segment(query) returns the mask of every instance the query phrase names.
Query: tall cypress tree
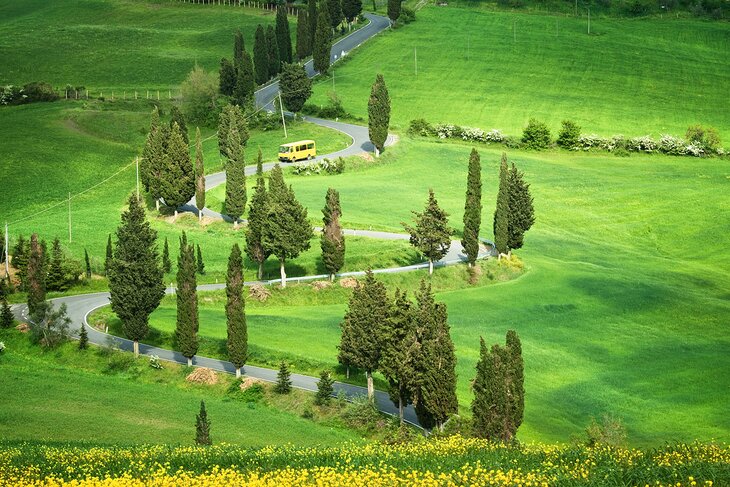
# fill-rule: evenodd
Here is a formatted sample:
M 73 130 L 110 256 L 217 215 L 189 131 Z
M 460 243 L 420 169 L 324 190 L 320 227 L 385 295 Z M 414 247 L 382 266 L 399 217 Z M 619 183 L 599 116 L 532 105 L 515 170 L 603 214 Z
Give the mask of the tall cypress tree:
M 242 62 L 242 68 L 236 71 L 236 75 L 235 84 L 231 98 L 233 103 L 248 110 L 253 107 L 255 86 L 255 80 L 253 74 L 253 69 L 250 58 L 247 52 L 244 55 L 244 59 Z
M 269 24 L 266 31 L 266 38 L 268 58 L 269 67 L 268 70 L 268 79 L 274 78 L 279 74 L 281 67 L 281 63 L 278 44 L 276 34 L 274 28 Z
M 427 353 L 429 343 L 433 341 L 437 335 L 437 304 L 430 284 L 423 278 L 418 289 L 415 294 L 416 306 L 413 311 L 414 315 L 416 340 L 418 344 L 417 353 L 414 359 L 414 368 L 412 392 L 412 397 L 419 422 L 424 428 L 431 428 L 435 426 L 436 422 L 432 412 L 426 406 L 423 387 L 426 374 L 432 365 L 431 359 Z
M 257 277 L 260 281 L 263 277 L 263 265 L 269 254 L 262 244 L 262 234 L 268 213 L 268 201 L 265 181 L 263 176 L 262 161 L 262 154 L 259 147 L 257 159 L 257 176 L 255 189 L 250 204 L 248 218 L 248 223 L 246 229 L 246 253 L 250 259 L 258 264 Z
M 112 264 L 113 258 L 113 253 L 112 238 L 110 233 L 108 237 L 105 256 L 104 271 L 106 276 L 108 276 L 110 268 Z
M 196 270 L 198 274 L 203 275 L 205 274 L 205 266 L 202 255 L 202 252 L 199 244 L 197 244 L 196 247 Z
M 235 127 L 238 133 L 238 142 L 245 147 L 250 135 L 248 129 L 248 125 L 242 109 L 240 106 L 230 104 L 223 107 L 219 116 L 218 131 L 218 145 L 220 155 L 225 158 L 229 158 L 229 153 L 227 144 L 228 140 L 228 133 L 231 127 Z
M 369 137 L 375 148 L 377 157 L 382 151 L 385 143 L 387 139 L 390 119 L 390 98 L 382 74 L 377 74 L 376 79 L 371 88 L 371 92 L 368 104 L 368 127 Z
M 177 317 L 175 333 L 176 348 L 188 359 L 188 366 L 192 366 L 192 359 L 198 351 L 198 340 L 197 333 L 199 325 L 196 283 L 196 265 L 193 245 L 188 243 L 184 230 L 180 239 L 180 250 L 177 269 L 177 287 L 176 291 L 177 303 Z
M 238 228 L 238 220 L 244 213 L 246 202 L 246 182 L 245 169 L 244 150 L 239 137 L 237 128 L 233 125 L 228 132 L 227 148 L 228 152 L 228 156 L 225 168 L 226 172 L 226 189 L 225 198 L 226 214 L 232 218 L 234 223 L 234 228 Z
M 171 118 L 169 126 L 171 131 L 174 129 L 174 125 L 177 124 L 179 128 L 182 137 L 184 141 L 186 146 L 189 146 L 189 137 L 187 125 L 183 114 L 177 105 L 172 105 L 170 112 Z
M 158 134 L 160 123 L 159 111 L 156 105 L 151 112 L 150 128 L 146 138 L 145 143 L 140 161 L 140 179 L 143 184 L 146 191 L 150 191 L 151 180 L 152 176 L 152 169 L 155 164 L 159 164 L 159 160 L 163 157 L 162 145 Z
M 372 373 L 378 368 L 384 343 L 384 327 L 389 317 L 390 305 L 384 284 L 376 279 L 369 269 L 362 283 L 354 289 L 348 304 L 348 309 L 345 315 L 343 329 L 348 328 L 353 340 L 349 345 L 353 365 L 365 370 L 367 378 L 368 399 L 374 402 L 374 389 Z
M 439 260 L 447 254 L 451 244 L 450 238 L 452 231 L 448 224 L 448 214 L 438 206 L 438 202 L 435 198 L 433 190 L 429 189 L 429 198 L 426 207 L 422 213 L 414 212 L 414 227 L 404 224 L 404 228 L 410 233 L 410 243 L 429 259 L 429 274 L 433 274 L 433 262 Z
M 277 8 L 275 27 L 276 36 L 279 53 L 279 58 L 281 62 L 290 63 L 293 61 L 292 56 L 291 36 L 289 23 L 287 15 L 287 8 L 285 4 L 280 4 Z
M 35 321 L 40 321 L 36 319 L 36 314 L 44 309 L 43 304 L 46 297 L 46 275 L 42 248 L 38 240 L 38 236 L 35 233 L 31 235 L 30 244 L 30 250 L 27 267 L 27 303 L 29 314 Z
M 523 420 L 524 414 L 524 362 L 522 356 L 522 350 L 520 338 L 514 330 L 509 330 L 506 335 L 506 349 L 509 357 L 508 368 L 508 392 L 510 425 L 511 429 L 510 434 L 514 437 Z
M 309 25 L 309 21 L 306 9 L 299 9 L 297 19 L 296 42 L 296 52 L 298 60 L 303 60 L 311 53 L 311 31 Z
M 89 255 L 87 249 L 84 249 L 85 270 L 85 274 L 87 279 L 89 279 L 92 277 L 92 273 Z
M 295 113 L 301 111 L 305 103 L 312 93 L 312 80 L 309 78 L 303 65 L 298 64 L 283 64 L 279 82 L 280 93 L 281 99 L 286 109 Z
M 291 187 L 286 188 L 281 167 L 277 163 L 270 174 L 268 195 L 268 211 L 262 233 L 262 243 L 265 251 L 279 258 L 282 288 L 286 286 L 286 279 L 285 264 L 287 260 L 295 258 L 301 253 L 309 249 L 310 241 L 313 237 L 313 230 L 307 218 L 307 209 L 298 202 Z
M 144 210 L 136 197 L 132 195 L 129 200 L 129 209 L 122 214 L 121 223 L 116 232 L 117 242 L 112 261 L 108 270 L 111 306 L 121 321 L 126 337 L 134 341 L 134 352 L 137 357 L 139 352 L 138 342 L 145 337 L 148 331 L 148 317 L 158 306 L 164 294 L 163 273 L 160 267 L 156 243 L 157 235 L 146 220 Z
M 171 262 L 169 250 L 169 246 L 167 237 L 165 237 L 162 256 L 162 269 L 164 273 L 170 273 L 172 264 Z
M 28 241 L 20 234 L 12 250 L 11 264 L 18 272 L 18 276 L 21 282 L 21 286 L 25 289 L 27 286 L 27 268 L 30 252 L 30 246 Z
M 244 280 L 242 255 L 239 246 L 235 242 L 229 256 L 226 281 L 226 295 L 227 347 L 229 360 L 235 365 L 237 378 L 241 377 L 241 369 L 246 363 L 248 356 L 248 350 L 247 346 L 248 340 L 245 310 L 245 299 L 243 293 Z
M 499 362 L 495 362 L 495 358 L 486 345 L 484 339 L 480 337 L 480 357 L 476 367 L 476 376 L 472 386 L 474 397 L 471 407 L 473 419 L 472 427 L 474 436 L 494 440 L 498 439 L 501 431 L 501 419 L 497 413 L 498 409 L 498 402 L 502 397 L 499 373 Z
M 319 9 L 318 15 L 316 18 L 316 29 L 312 47 L 313 51 L 313 63 L 314 69 L 323 75 L 327 74 L 330 64 L 330 55 L 332 47 L 332 33 L 329 10 L 325 7 Z
M 350 367 L 354 365 L 355 361 L 355 337 L 353 333 L 353 329 L 348 320 L 344 320 L 340 323 L 341 335 L 339 344 L 337 345 L 338 353 L 337 359 L 340 364 L 346 368 L 346 377 L 350 379 Z
M 177 217 L 178 207 L 188 202 L 195 195 L 195 185 L 194 170 L 188 147 L 183 138 L 181 130 L 177 123 L 173 123 L 168 144 L 168 149 L 164 159 L 164 171 L 161 178 L 160 194 L 167 206 L 174 208 L 175 218 Z
M 224 95 L 228 96 L 232 96 L 237 82 L 237 71 L 232 62 L 226 58 L 222 58 L 220 63 L 219 76 L 219 92 Z
M 516 168 L 513 162 L 508 174 L 509 203 L 508 242 L 508 249 L 520 249 L 523 245 L 525 232 L 529 230 L 535 221 L 533 203 L 533 199 L 530 193 L 530 185 L 524 181 L 524 174 Z
M 354 22 L 357 17 L 361 14 L 362 10 L 362 0 L 342 0 L 342 9 L 343 15 L 347 21 L 349 26 Z
M 321 240 L 322 259 L 325 267 L 330 276 L 330 281 L 334 280 L 335 274 L 341 269 L 344 264 L 345 250 L 345 240 L 340 221 L 342 214 L 339 198 L 339 192 L 332 188 L 328 188 L 325 200 L 325 206 L 322 211 L 323 215 L 323 226 Z
M 200 410 L 196 418 L 196 436 L 195 441 L 197 445 L 207 446 L 212 444 L 210 433 L 211 422 L 208 418 L 204 402 L 201 400 Z
M 171 135 L 171 129 L 166 124 L 161 124 L 158 128 L 154 136 L 153 148 L 154 156 L 149 162 L 148 175 L 149 188 L 148 192 L 155 202 L 156 208 L 159 211 L 160 204 L 160 200 L 163 196 L 163 191 L 167 169 L 168 159 L 168 152 Z M 181 144 L 187 148 L 183 141 Z
M 201 137 L 199 127 L 196 127 L 195 173 L 196 183 L 195 193 L 196 205 L 198 211 L 199 221 L 202 221 L 202 212 L 205 207 L 205 176 Z
M 318 7 L 317 0 L 308 0 L 307 7 L 307 18 L 310 36 L 309 37 L 309 50 L 308 54 L 312 54 L 312 50 L 315 43 L 315 34 L 317 29 L 318 17 Z
M 467 261 L 470 267 L 474 265 L 479 253 L 479 235 L 481 220 L 481 193 L 482 189 L 480 156 L 476 149 L 472 149 L 470 156 L 468 170 L 466 194 L 463 221 L 464 225 L 463 237 L 461 241 L 462 246 L 467 256 Z
M 60 241 L 57 236 L 52 243 L 52 251 L 46 281 L 46 289 L 53 291 L 62 291 L 68 288 L 64 268 L 64 256 Z
M 326 2 L 326 6 L 329 12 L 331 27 L 334 31 L 341 23 L 343 19 L 342 9 L 341 7 L 340 0 L 323 0 Z
M 260 85 L 265 83 L 269 78 L 269 59 L 265 28 L 259 23 L 255 33 L 253 53 L 253 60 L 255 75 L 255 82 Z
M 494 218 L 494 242 L 498 252 L 505 255 L 509 250 L 509 192 L 507 157 L 503 152 L 500 166 L 499 183 L 499 187 Z
M 245 48 L 243 36 L 241 31 L 237 30 L 234 36 L 233 64 L 236 70 L 241 69 L 241 64 L 243 60 L 243 55 Z
M 387 8 L 387 12 L 388 16 L 392 23 L 396 22 L 400 15 L 401 9 L 401 0 L 388 0 Z

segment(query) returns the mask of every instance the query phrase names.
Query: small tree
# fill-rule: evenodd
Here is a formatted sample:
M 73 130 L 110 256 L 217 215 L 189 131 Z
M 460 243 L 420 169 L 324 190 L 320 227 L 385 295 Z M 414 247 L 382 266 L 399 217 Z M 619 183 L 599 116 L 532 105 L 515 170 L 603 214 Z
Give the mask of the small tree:
M 281 62 L 276 34 L 273 27 L 269 25 L 266 30 L 266 39 L 268 62 L 268 79 L 276 77 L 279 73 L 281 69 Z
M 238 221 L 245 211 L 246 199 L 246 184 L 244 151 L 236 126 L 232 126 L 228 132 L 227 147 L 228 152 L 227 156 L 226 171 L 226 185 L 225 200 L 226 212 L 233 220 L 234 224 L 234 228 L 238 228 Z
M 473 435 L 479 438 L 485 438 L 495 440 L 499 438 L 501 429 L 499 411 L 504 410 L 502 388 L 500 382 L 500 369 L 501 363 L 496 362 L 490 351 L 487 347 L 484 339 L 480 337 L 480 357 L 476 366 L 476 377 L 472 384 L 474 396 L 471 407 L 473 419 Z
M 476 149 L 472 149 L 469 161 L 464 214 L 463 218 L 464 228 L 461 244 L 467 256 L 468 265 L 472 267 L 475 263 L 479 253 L 479 234 L 481 222 L 481 194 L 482 190 L 480 157 Z
M 341 269 L 344 264 L 345 250 L 345 240 L 340 221 L 342 213 L 339 198 L 339 194 L 334 188 L 329 188 L 325 200 L 325 206 L 322 211 L 323 215 L 323 226 L 321 240 L 322 259 L 325 267 L 330 276 L 330 280 L 333 281 L 336 273 Z
M 556 141 L 557 145 L 566 149 L 571 149 L 577 145 L 579 141 L 581 133 L 581 127 L 576 123 L 570 120 L 564 120 Z
M 109 271 L 113 258 L 113 253 L 112 238 L 110 233 L 108 237 L 105 256 L 104 270 L 106 275 L 108 276 Z
M 195 444 L 203 446 L 208 446 L 212 444 L 210 433 L 210 429 L 211 423 L 208 417 L 204 402 L 201 399 L 200 410 L 196 418 L 196 433 Z
M 306 9 L 299 9 L 297 19 L 296 42 L 296 47 L 297 59 L 301 61 L 307 57 L 311 52 L 311 31 L 309 25 L 309 18 Z
M 147 135 L 140 162 L 140 178 L 146 191 L 150 191 L 153 183 L 152 179 L 153 171 L 153 167 L 161 165 L 161 160 L 164 154 L 164 145 L 160 135 L 160 119 L 158 107 L 154 106 L 151 115 L 150 128 Z
M 334 31 L 342 23 L 343 17 L 341 5 L 340 0 L 325 0 L 327 8 L 329 12 L 331 27 Z
M 515 167 L 514 162 L 509 170 L 508 177 L 509 207 L 508 236 L 508 248 L 509 250 L 522 248 L 524 241 L 524 234 L 531 228 L 535 221 L 533 201 L 530 191 L 530 185 L 524 181 L 524 174 Z
M 266 34 L 264 27 L 259 23 L 255 33 L 253 53 L 253 60 L 256 83 L 260 85 L 265 83 L 269 78 L 269 58 Z
M 719 146 L 720 148 L 721 141 L 717 130 L 713 127 L 705 127 L 699 124 L 689 126 L 686 132 L 685 137 L 688 142 L 699 145 L 706 151 L 716 151 Z
M 433 190 L 429 189 L 429 198 L 426 207 L 422 213 L 414 212 L 414 227 L 404 224 L 403 225 L 407 232 L 410 233 L 410 243 L 422 253 L 429 261 L 429 274 L 433 274 L 433 262 L 441 259 L 447 254 L 451 244 L 450 238 L 452 231 L 448 224 L 448 214 L 438 206 Z
M 68 339 L 68 332 L 71 321 L 67 314 L 67 308 L 65 303 L 60 306 L 58 310 L 54 310 L 53 304 L 49 301 L 44 301 L 39 303 L 31 315 L 30 330 L 31 338 L 33 342 L 39 344 L 45 348 L 55 348 Z
M 362 10 L 362 0 L 342 0 L 342 11 L 345 18 L 349 26 L 354 22 L 357 17 L 361 14 Z
M 205 274 L 205 266 L 202 255 L 201 249 L 199 244 L 197 244 L 196 247 L 196 269 L 198 274 L 203 275 Z
M 85 270 L 85 274 L 87 279 L 89 279 L 92 277 L 92 273 L 89 255 L 87 250 L 85 248 L 84 250 Z
M 51 258 L 46 279 L 46 289 L 54 291 L 62 291 L 67 289 L 67 281 L 64 269 L 64 255 L 60 243 L 60 241 L 57 236 L 53 241 Z
M 388 135 L 390 116 L 390 98 L 382 75 L 378 74 L 374 83 L 371 88 L 371 92 L 368 104 L 368 127 L 369 137 L 375 148 L 376 156 L 378 156 L 383 149 Z
M 202 221 L 202 212 L 205 207 L 205 177 L 204 164 L 202 152 L 202 146 L 200 130 L 196 126 L 195 161 L 195 192 L 196 206 L 198 210 L 199 221 Z
M 177 297 L 177 317 L 175 333 L 176 348 L 187 358 L 188 366 L 192 366 L 192 359 L 197 353 L 199 344 L 197 334 L 199 323 L 196 282 L 196 267 L 194 249 L 192 244 L 188 244 L 186 235 L 183 231 L 180 240 L 180 251 L 178 259 L 176 299 Z
M 78 349 L 81 350 L 86 350 L 88 347 L 88 334 L 85 326 L 82 322 L 80 329 L 79 336 Z
M 11 263 L 12 267 L 18 271 L 18 276 L 24 289 L 27 287 L 27 268 L 30 255 L 30 243 L 21 235 L 19 235 L 14 246 L 13 245 Z
M 0 328 L 11 328 L 14 322 L 14 317 L 11 309 L 9 305 L 7 300 L 4 281 L 2 281 L 2 284 L 0 284 L 3 290 L 2 296 L 0 296 L 0 300 L 2 301 L 2 306 L 0 310 Z
M 196 65 L 181 85 L 182 106 L 182 110 L 188 121 L 195 124 L 208 126 L 213 123 L 217 114 L 218 81 L 215 75 L 207 72 L 200 67 Z
M 169 246 L 167 237 L 166 236 L 163 247 L 162 260 L 162 269 L 164 273 L 170 273 L 172 264 L 171 262 L 169 250 Z
M 494 242 L 498 252 L 505 255 L 509 250 L 509 217 L 510 213 L 509 206 L 509 186 L 507 160 L 506 154 L 503 153 L 500 165 L 499 182 L 499 187 L 494 218 Z
M 174 208 L 174 218 L 177 219 L 178 208 L 189 201 L 195 194 L 195 184 L 194 169 L 190 157 L 188 145 L 183 138 L 181 130 L 177 123 L 173 123 L 167 150 L 164 160 L 164 169 L 160 182 L 160 195 L 164 200 L 167 206 Z
M 317 384 L 317 392 L 315 396 L 315 404 L 321 405 L 328 404 L 334 392 L 334 379 L 329 371 L 323 370 L 320 374 L 320 378 Z
M 285 4 L 280 4 L 277 8 L 275 33 L 278 49 L 278 56 L 281 62 L 286 63 L 290 63 L 293 61 L 292 56 L 292 50 L 290 28 L 287 13 L 287 8 Z
M 236 69 L 240 69 L 243 58 L 243 54 L 245 50 L 243 35 L 241 31 L 237 30 L 234 36 L 233 64 Z
M 171 119 L 169 125 L 172 132 L 175 124 L 177 124 L 179 128 L 182 137 L 184 141 L 186 146 L 189 146 L 189 137 L 187 125 L 186 120 L 184 116 L 180 110 L 177 105 L 172 105 L 170 112 Z
M 237 72 L 230 60 L 222 58 L 220 63 L 219 76 L 219 90 L 221 94 L 228 96 L 232 96 L 236 85 Z
M 249 208 L 248 219 L 248 224 L 246 228 L 246 253 L 250 259 L 258 264 L 257 277 L 260 281 L 263 277 L 263 264 L 270 254 L 264 247 L 262 241 L 262 234 L 266 221 L 268 213 L 268 200 L 266 186 L 263 175 L 261 150 L 259 148 L 257 159 L 257 177 L 256 184 Z
M 291 378 L 291 374 L 288 365 L 283 359 L 280 363 L 279 370 L 277 376 L 277 381 L 274 388 L 275 392 L 282 394 L 287 394 L 291 391 L 292 383 Z
M 391 23 L 395 23 L 400 16 L 401 8 L 401 0 L 388 0 L 387 8 L 387 12 L 388 16 L 391 21 Z
M 282 68 L 279 85 L 281 92 L 281 98 L 286 109 L 292 112 L 299 112 L 312 94 L 312 81 L 307 75 L 304 66 L 299 64 L 293 64 L 283 63 Z
M 30 243 L 30 253 L 27 266 L 27 304 L 29 313 L 31 317 L 41 310 L 41 304 L 45 302 L 46 292 L 46 274 L 42 248 L 38 241 L 38 235 L 32 233 Z
M 523 132 L 522 143 L 528 148 L 539 150 L 549 147 L 551 140 L 551 134 L 546 124 L 531 117 Z
M 332 34 L 329 10 L 326 8 L 320 8 L 316 19 L 316 30 L 313 43 L 313 63 L 314 69 L 323 75 L 326 75 L 330 64 L 330 56 L 332 45 Z
M 229 150 L 228 146 L 229 132 L 234 127 L 237 131 L 237 142 L 241 145 L 245 147 L 249 138 L 248 126 L 241 106 L 229 104 L 223 108 L 219 116 L 218 131 L 218 145 L 220 155 L 225 158 L 229 157 Z
M 248 356 L 247 344 L 248 340 L 245 310 L 245 299 L 243 295 L 244 280 L 242 255 L 238 244 L 234 244 L 229 257 L 226 281 L 226 299 L 227 343 L 228 357 L 236 368 L 236 377 L 240 379 L 241 369 L 246 363 Z

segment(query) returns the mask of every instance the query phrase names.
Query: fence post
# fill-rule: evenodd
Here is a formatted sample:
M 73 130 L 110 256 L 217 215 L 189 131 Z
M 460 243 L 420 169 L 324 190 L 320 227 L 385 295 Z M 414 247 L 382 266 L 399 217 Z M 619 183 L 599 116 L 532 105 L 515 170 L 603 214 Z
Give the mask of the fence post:
M 160 93 L 158 89 L 157 91 L 157 99 L 159 102 L 160 98 Z
M 138 99 L 138 95 L 136 89 L 134 92 L 134 99 L 136 100 Z
M 146 99 L 149 99 L 149 90 L 147 90 L 146 95 Z
M 114 101 L 114 91 L 112 91 L 111 97 L 111 101 Z
M 89 92 L 87 88 L 86 93 L 86 98 L 88 101 L 89 97 Z
M 171 90 L 168 90 L 168 99 L 172 99 L 171 94 Z

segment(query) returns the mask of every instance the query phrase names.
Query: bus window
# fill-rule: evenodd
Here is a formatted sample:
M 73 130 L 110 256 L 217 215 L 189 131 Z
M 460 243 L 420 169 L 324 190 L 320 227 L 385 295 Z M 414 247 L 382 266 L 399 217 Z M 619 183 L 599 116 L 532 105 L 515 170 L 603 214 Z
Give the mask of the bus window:
M 313 149 L 314 147 L 314 143 L 309 143 L 306 148 L 309 149 Z
M 290 152 L 291 148 L 286 146 L 280 146 L 279 151 L 281 153 L 286 153 Z

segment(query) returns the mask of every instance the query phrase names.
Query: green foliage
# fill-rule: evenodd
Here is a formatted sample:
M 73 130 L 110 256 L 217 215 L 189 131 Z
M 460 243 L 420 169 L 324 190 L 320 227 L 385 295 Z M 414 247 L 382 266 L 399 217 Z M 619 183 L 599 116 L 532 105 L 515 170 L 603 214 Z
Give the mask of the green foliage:
M 41 321 L 34 318 L 39 312 L 46 311 L 42 306 L 46 297 L 46 272 L 43 254 L 41 246 L 38 241 L 38 237 L 35 233 L 31 235 L 30 246 L 30 252 L 27 267 L 27 302 L 29 314 L 36 321 Z
M 494 215 L 494 243 L 499 253 L 506 254 L 509 250 L 509 220 L 510 216 L 509 197 L 509 170 L 507 164 L 507 158 L 504 152 L 501 159 L 499 178 L 499 187 L 495 212 Z
M 32 321 L 29 322 L 30 330 L 30 337 L 32 342 L 46 349 L 52 349 L 57 347 L 63 343 L 68 339 L 71 320 L 68 316 L 66 304 L 64 302 L 56 311 L 51 301 L 42 301 L 37 306 L 31 315 Z
M 317 0 L 308 0 L 307 5 L 307 19 L 309 30 L 310 35 L 309 40 L 309 50 L 308 54 L 312 54 L 315 44 L 315 35 L 317 30 L 318 20 L 318 9 Z
M 524 361 L 522 355 L 522 348 L 520 339 L 516 331 L 512 330 L 508 330 L 506 337 L 506 345 L 509 361 L 508 374 L 509 372 L 508 393 L 508 399 L 510 423 L 514 429 L 514 436 L 524 420 L 524 399 L 525 395 L 524 386 Z
M 88 347 L 88 334 L 86 330 L 86 326 L 83 324 L 81 324 L 79 333 L 78 348 L 80 350 L 86 350 Z
M 149 315 L 157 308 L 164 294 L 163 273 L 158 261 L 158 255 L 156 246 L 157 232 L 152 229 L 146 220 L 144 210 L 134 195 L 129 197 L 129 208 L 121 215 L 121 223 L 116 232 L 117 239 L 116 246 L 108 271 L 109 285 L 111 296 L 110 300 L 112 308 L 122 322 L 125 337 L 138 342 L 147 335 Z
M 237 72 L 230 60 L 226 58 L 221 58 L 219 73 L 219 93 L 226 96 L 232 96 L 236 85 Z
M 158 181 L 163 162 L 164 154 L 166 150 L 169 131 L 160 129 L 160 114 L 157 106 L 155 106 L 152 111 L 150 123 L 150 128 L 147 134 L 140 162 L 140 178 L 146 190 L 152 193 L 153 197 L 159 196 L 159 185 Z
M 481 212 L 482 208 L 481 199 L 482 188 L 480 156 L 476 149 L 472 149 L 469 160 L 467 179 L 467 185 L 465 201 L 463 221 L 464 227 L 461 243 L 467 256 L 467 260 L 470 266 L 474 265 L 478 256 L 479 250 L 479 234 L 481 222 Z
M 309 24 L 309 18 L 306 9 L 300 8 L 297 15 L 296 46 L 297 59 L 301 61 L 311 54 L 312 47 L 311 46 L 311 32 Z
M 28 263 L 30 256 L 30 244 L 21 233 L 18 237 L 15 244 L 12 249 L 11 266 L 18 271 L 18 276 L 21 282 L 22 287 L 26 287 L 27 277 Z
M 330 57 L 332 42 L 331 20 L 328 8 L 320 8 L 316 20 L 316 29 L 313 40 L 313 63 L 314 69 L 322 75 L 327 74 L 330 63 Z
M 174 122 L 163 161 L 164 169 L 159 180 L 160 195 L 163 199 L 166 205 L 176 210 L 180 206 L 188 202 L 195 195 L 195 181 L 194 168 L 190 158 L 188 146 L 185 142 L 178 124 Z
M 228 131 L 227 137 L 226 148 L 228 152 L 226 166 L 226 189 L 225 202 L 226 214 L 231 217 L 236 225 L 238 220 L 243 214 L 245 209 L 247 197 L 244 153 L 244 149 L 237 128 L 232 125 Z
M 343 19 L 343 14 L 341 5 L 340 0 L 324 0 L 324 3 L 329 13 L 329 17 L 332 29 L 337 29 L 341 23 Z
M 551 143 L 551 137 L 550 132 L 546 124 L 537 120 L 534 118 L 530 118 L 526 127 L 524 128 L 521 140 L 522 144 L 527 148 L 538 150 L 548 148 Z
M 46 277 L 46 289 L 53 291 L 62 291 L 68 288 L 68 284 L 64 270 L 64 255 L 60 244 L 60 240 L 56 237 L 53 242 L 52 247 L 52 253 L 50 263 L 48 269 L 48 273 Z
M 429 260 L 431 264 L 436 261 L 440 260 L 449 250 L 451 243 L 450 237 L 453 232 L 448 225 L 448 214 L 438 206 L 433 190 L 429 188 L 429 197 L 424 211 L 420 213 L 413 211 L 415 225 L 412 227 L 403 223 L 404 228 L 410 235 L 410 243 Z M 429 273 L 433 272 L 432 265 Z
M 163 248 L 162 259 L 162 269 L 163 273 L 169 273 L 172 268 L 172 263 L 170 258 L 169 249 L 168 239 L 169 238 L 165 237 Z
M 289 365 L 285 361 L 281 361 L 279 367 L 277 375 L 277 381 L 274 387 L 274 391 L 279 394 L 287 394 L 291 392 L 292 385 L 291 378 L 291 373 L 289 369 Z
M 227 344 L 228 358 L 236 368 L 242 368 L 248 357 L 248 335 L 245 311 L 245 299 L 243 295 L 244 278 L 243 269 L 243 258 L 237 242 L 232 248 L 228 261 L 228 269 L 226 281 L 226 302 Z
M 334 385 L 334 379 L 330 371 L 324 370 L 320 374 L 320 378 L 317 384 L 317 391 L 315 395 L 315 404 L 322 405 L 329 403 L 334 392 L 333 383 Z
M 279 85 L 281 93 L 281 98 L 286 109 L 295 113 L 300 111 L 312 93 L 312 81 L 307 75 L 303 65 L 299 64 L 293 64 L 283 63 L 282 68 Z
M 245 147 L 250 137 L 248 125 L 241 106 L 237 105 L 229 104 L 222 109 L 219 116 L 218 131 L 217 135 L 219 152 L 222 157 L 226 158 L 230 158 L 228 145 L 229 133 L 234 127 L 237 132 L 237 136 L 232 140 Z M 236 148 L 233 153 L 236 154 Z
M 344 264 L 345 256 L 345 240 L 340 221 L 342 214 L 339 198 L 339 194 L 334 188 L 328 188 L 325 200 L 325 206 L 322 211 L 323 215 L 323 226 L 321 239 L 322 259 L 325 268 L 332 278 L 341 269 Z
M 84 250 L 85 274 L 86 279 L 91 279 L 92 275 L 92 272 L 90 260 L 88 252 L 85 248 Z
M 416 11 L 413 9 L 406 6 L 401 6 L 400 14 L 398 17 L 398 24 L 404 24 L 402 25 L 408 24 L 416 20 Z
M 509 211 L 508 228 L 508 241 L 507 245 L 508 249 L 517 249 L 522 248 L 524 240 L 524 234 L 531 228 L 535 221 L 533 202 L 530 190 L 530 185 L 524 181 L 524 174 L 516 168 L 513 162 L 508 174 Z
M 275 29 L 279 60 L 283 63 L 291 63 L 293 61 L 290 28 L 287 13 L 287 5 L 279 5 L 277 9 L 275 25 Z
M 232 99 L 235 104 L 250 110 L 254 109 L 254 96 L 256 81 L 253 62 L 249 53 L 244 50 L 241 68 L 236 71 L 236 79 Z
M 265 83 L 269 78 L 269 58 L 267 41 L 266 36 L 266 31 L 260 23 L 256 28 L 253 52 L 253 60 L 256 83 L 260 85 Z
M 106 276 L 108 276 L 110 268 L 112 264 L 113 258 L 113 253 L 112 238 L 110 233 L 108 236 L 105 254 L 104 271 Z
M 199 413 L 196 417 L 196 431 L 195 444 L 198 445 L 207 446 L 212 445 L 212 442 L 210 434 L 210 430 L 211 422 L 208 418 L 204 401 L 201 400 Z
M 218 81 L 215 75 L 207 72 L 201 67 L 196 65 L 181 84 L 180 90 L 182 98 L 182 111 L 185 115 L 188 121 L 197 125 L 210 126 L 214 126 L 218 113 L 217 99 L 218 93 Z
M 195 165 L 194 169 L 195 173 L 195 194 L 196 206 L 201 213 L 205 206 L 205 173 L 202 148 L 201 136 L 199 128 L 196 127 L 195 158 Z
M 243 59 L 245 48 L 243 35 L 239 28 L 234 35 L 233 63 L 232 64 L 236 70 L 240 69 Z
M 387 14 L 390 19 L 393 23 L 397 21 L 400 16 L 401 12 L 401 0 L 388 0 L 387 9 Z
M 176 280 L 177 286 L 175 291 L 177 302 L 177 317 L 175 335 L 176 349 L 190 360 L 198 351 L 199 343 L 197 334 L 199 326 L 199 319 L 196 284 L 196 267 L 194 247 L 192 243 L 188 244 L 186 233 L 183 230 L 180 240 Z
M 268 79 L 276 77 L 279 73 L 281 69 L 281 62 L 278 44 L 276 34 L 274 28 L 270 24 L 266 30 L 266 39 L 268 62 Z
M 390 98 L 382 74 L 378 74 L 374 83 L 371 89 L 370 97 L 368 101 L 368 127 L 369 137 L 376 149 L 376 153 L 382 152 L 385 143 L 387 139 L 390 119 Z
M 182 137 L 187 147 L 189 144 L 189 137 L 187 125 L 185 117 L 177 105 L 173 104 L 170 109 L 170 116 L 171 118 L 169 124 L 171 132 L 174 128 L 174 125 L 177 124 L 179 128 Z
M 605 413 L 598 422 L 595 418 L 591 418 L 590 424 L 585 428 L 585 445 L 589 447 L 594 447 L 605 446 L 613 448 L 625 448 L 627 443 L 627 433 L 625 427 L 620 419 Z
M 1 303 L 0 314 L 0 328 L 9 328 L 13 326 L 15 320 L 11 309 L 7 301 L 7 297 L 3 294 L 3 295 L 0 299 Z
M 697 124 L 688 127 L 685 137 L 687 141 L 700 145 L 705 151 L 712 152 L 718 149 L 721 143 L 719 135 L 717 131 L 714 127 L 707 127 Z
M 257 278 L 262 280 L 263 274 L 263 264 L 269 255 L 268 251 L 264 247 L 262 241 L 263 229 L 266 223 L 268 212 L 268 200 L 265 181 L 263 176 L 262 165 L 262 154 L 259 148 L 257 159 L 257 173 L 256 184 L 249 208 L 248 221 L 246 229 L 246 253 L 249 258 L 259 266 Z
M 346 21 L 350 23 L 354 22 L 357 17 L 362 13 L 362 0 L 342 0 L 342 13 Z
M 556 142 L 558 146 L 568 149 L 571 149 L 577 145 L 581 134 L 581 127 L 573 121 L 569 120 L 564 120 Z

